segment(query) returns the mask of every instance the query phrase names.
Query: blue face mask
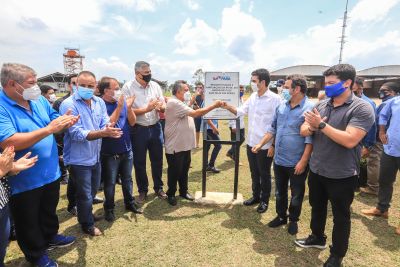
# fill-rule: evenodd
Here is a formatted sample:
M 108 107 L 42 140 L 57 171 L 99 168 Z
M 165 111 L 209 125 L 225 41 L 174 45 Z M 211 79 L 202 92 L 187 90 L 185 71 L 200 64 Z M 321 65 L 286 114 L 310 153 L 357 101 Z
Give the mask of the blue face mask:
M 244 94 L 244 92 L 240 92 L 240 96 L 241 98 Z
M 290 101 L 292 96 L 289 91 L 289 89 L 283 89 L 282 92 L 282 97 L 285 99 L 283 100 Z
M 345 81 L 341 81 L 337 83 L 332 85 L 327 86 L 323 87 L 325 88 L 325 92 L 327 96 L 328 97 L 330 98 L 339 96 L 347 89 L 342 85 L 346 82 Z
M 78 94 L 82 99 L 87 100 L 91 99 L 92 98 L 94 93 L 94 89 L 87 88 L 80 86 L 78 86 L 77 91 Z

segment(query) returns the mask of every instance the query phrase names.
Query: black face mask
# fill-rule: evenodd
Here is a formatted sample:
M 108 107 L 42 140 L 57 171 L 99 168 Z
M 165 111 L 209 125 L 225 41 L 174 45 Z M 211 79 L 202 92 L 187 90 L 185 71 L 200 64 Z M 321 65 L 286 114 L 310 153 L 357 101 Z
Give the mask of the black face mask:
M 142 79 L 147 83 L 151 80 L 151 74 L 147 74 L 149 75 L 142 75 Z

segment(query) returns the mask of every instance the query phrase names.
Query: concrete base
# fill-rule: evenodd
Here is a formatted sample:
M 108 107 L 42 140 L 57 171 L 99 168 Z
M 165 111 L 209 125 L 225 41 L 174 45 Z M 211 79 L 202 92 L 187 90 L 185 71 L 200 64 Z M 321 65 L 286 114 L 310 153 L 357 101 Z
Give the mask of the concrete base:
M 233 198 L 233 193 L 215 192 L 206 192 L 206 197 L 202 198 L 202 192 L 198 190 L 195 194 L 195 203 L 206 205 L 241 205 L 243 202 L 243 195 L 239 193 L 237 194 L 237 198 L 235 201 Z

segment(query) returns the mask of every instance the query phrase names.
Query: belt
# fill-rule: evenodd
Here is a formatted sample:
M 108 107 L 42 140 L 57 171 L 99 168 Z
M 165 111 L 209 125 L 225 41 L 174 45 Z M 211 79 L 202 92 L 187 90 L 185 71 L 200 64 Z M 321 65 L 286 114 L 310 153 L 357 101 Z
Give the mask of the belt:
M 144 128 L 152 128 L 156 126 L 157 126 L 158 122 L 152 125 L 150 125 L 144 126 L 146 125 L 135 124 L 134 128 L 135 127 L 141 128 L 139 127 Z
M 127 154 L 128 153 L 130 152 L 128 151 L 126 152 L 125 152 L 117 154 L 110 154 L 102 153 L 100 154 L 104 157 L 114 157 L 112 158 L 117 159 Z

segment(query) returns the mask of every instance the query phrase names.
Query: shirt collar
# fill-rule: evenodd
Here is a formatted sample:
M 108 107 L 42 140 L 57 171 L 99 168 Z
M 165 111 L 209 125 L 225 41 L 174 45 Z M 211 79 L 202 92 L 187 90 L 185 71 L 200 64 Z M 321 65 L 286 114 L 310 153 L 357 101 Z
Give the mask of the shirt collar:
M 352 91 L 350 95 L 347 99 L 346 99 L 343 105 L 345 104 L 347 105 L 351 104 L 354 100 L 354 97 L 356 97 Z M 328 105 L 333 106 L 333 98 L 330 98 L 328 102 Z
M 82 98 L 81 99 L 81 95 L 80 97 L 79 95 L 77 92 L 73 94 L 72 97 L 76 100 L 86 101 Z M 92 100 L 95 102 L 99 101 L 98 100 L 96 96 L 94 94 L 91 99 Z
M 136 76 L 133 81 L 134 85 L 142 89 L 146 89 L 149 88 L 150 84 L 150 82 L 148 83 L 146 87 L 144 87 L 136 80 Z
M 26 110 L 29 110 L 24 107 L 20 105 L 14 100 L 9 97 L 5 92 L 4 90 L 5 89 L 1 90 L 0 94 L 0 98 L 2 98 L 8 105 L 21 107 L 22 108 Z M 31 102 L 29 99 L 28 102 L 32 110 L 33 110 L 32 107 Z
M 306 96 L 304 96 L 301 102 L 294 107 L 293 108 L 293 109 L 297 107 L 303 108 L 306 101 L 307 101 L 308 97 Z M 290 101 L 287 101 L 286 104 L 288 106 L 291 108 L 290 105 Z

